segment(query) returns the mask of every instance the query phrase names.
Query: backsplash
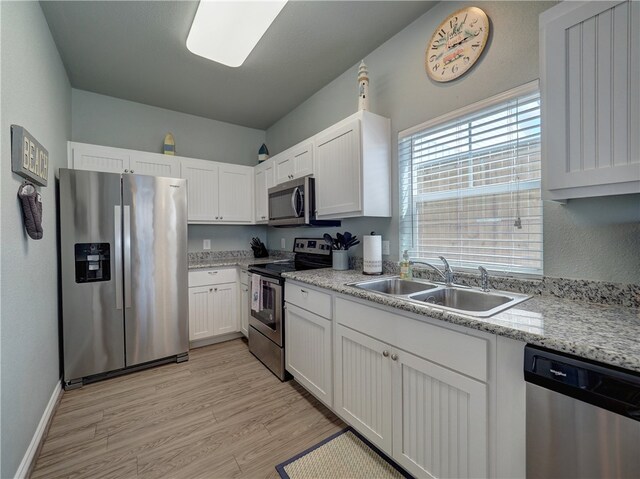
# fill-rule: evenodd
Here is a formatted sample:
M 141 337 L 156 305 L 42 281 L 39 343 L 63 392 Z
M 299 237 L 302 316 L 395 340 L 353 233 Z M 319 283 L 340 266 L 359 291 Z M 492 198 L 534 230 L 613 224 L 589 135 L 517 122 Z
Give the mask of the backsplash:
M 548 295 L 572 300 L 603 304 L 618 305 L 628 307 L 640 307 L 640 285 L 559 278 L 545 277 L 538 279 L 523 279 L 495 276 L 490 276 L 489 283 L 491 289 L 510 291 L 533 295 Z M 461 272 L 455 272 L 455 281 L 459 284 L 478 287 L 482 284 L 479 275 Z M 413 270 L 414 277 L 435 281 L 443 280 L 436 273 L 428 269 L 418 267 Z M 397 262 L 389 261 L 383 261 L 383 270 L 385 274 L 399 274 L 399 267 Z M 350 269 L 362 270 L 362 257 L 350 257 Z

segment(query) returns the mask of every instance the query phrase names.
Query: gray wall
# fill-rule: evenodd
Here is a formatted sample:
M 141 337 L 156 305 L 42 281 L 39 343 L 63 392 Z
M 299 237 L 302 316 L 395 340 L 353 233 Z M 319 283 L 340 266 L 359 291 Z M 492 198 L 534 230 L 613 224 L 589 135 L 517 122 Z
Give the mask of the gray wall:
M 203 250 L 203 239 L 211 239 L 211 251 L 251 250 L 249 244 L 253 237 L 258 237 L 265 243 L 267 239 L 267 227 L 262 225 L 251 226 L 217 225 L 190 225 L 188 228 L 188 251 L 194 252 Z
M 161 152 L 165 134 L 170 131 L 174 135 L 177 155 L 251 166 L 257 165 L 257 152 L 265 138 L 265 131 L 240 126 L 115 98 L 72 88 L 72 141 L 155 152 Z M 266 227 L 196 225 L 190 225 L 188 230 L 189 240 L 189 251 L 202 251 L 202 239 L 212 239 L 212 251 L 248 249 L 248 241 L 254 236 L 260 236 L 264 241 L 266 237 Z
M 167 132 L 172 132 L 176 143 L 176 153 L 181 156 L 253 166 L 257 164 L 257 152 L 265 138 L 265 131 L 240 126 L 111 97 L 77 89 L 72 89 L 72 141 L 161 153 L 164 137 Z
M 374 230 L 392 243 L 390 259 L 398 259 L 399 245 L 397 166 L 397 135 L 399 131 L 538 78 L 538 15 L 554 2 L 482 2 L 482 7 L 492 21 L 492 35 L 481 60 L 466 75 L 452 82 L 440 84 L 430 81 L 424 70 L 424 49 L 432 33 L 441 20 L 454 11 L 476 3 L 462 2 L 441 2 L 363 59 L 369 67 L 371 111 L 390 118 L 392 132 L 393 218 L 388 220 L 345 220 L 341 229 L 360 235 Z M 640 234 L 640 197 L 636 195 L 595 200 L 574 200 L 563 206 L 545 201 L 544 222 L 545 274 L 549 276 L 620 282 L 640 282 L 640 251 L 635 242 Z M 327 85 L 267 130 L 267 144 L 273 155 L 312 135 L 355 112 L 357 108 L 357 63 L 352 68 Z M 279 247 L 282 236 L 290 243 L 293 237 L 307 235 L 305 230 L 280 230 L 269 228 L 268 239 L 270 248 Z
M 71 91 L 69 82 L 38 2 L 0 2 L 1 22 L 1 167 L 1 278 L 0 298 L 1 302 L 1 478 L 13 477 L 26 451 L 56 384 L 59 380 L 57 261 L 55 183 L 58 167 L 66 165 L 66 143 L 71 133 L 70 115 Z M 22 179 L 10 171 L 10 127 L 12 123 L 24 126 L 48 149 L 50 157 L 49 186 L 41 189 L 43 205 L 43 239 L 36 241 L 29 239 L 24 232 L 21 214 L 16 195 Z

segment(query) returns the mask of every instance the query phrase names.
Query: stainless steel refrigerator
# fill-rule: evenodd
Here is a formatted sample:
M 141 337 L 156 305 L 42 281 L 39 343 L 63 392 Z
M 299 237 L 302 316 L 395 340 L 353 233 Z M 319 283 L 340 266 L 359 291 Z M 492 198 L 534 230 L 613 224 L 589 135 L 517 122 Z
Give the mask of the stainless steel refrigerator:
M 129 174 L 116 174 L 77 170 L 59 169 L 60 246 L 62 298 L 62 327 L 64 384 L 67 389 L 78 387 L 91 380 L 132 368 L 152 365 L 161 360 L 186 360 L 188 356 L 187 203 L 186 180 Z

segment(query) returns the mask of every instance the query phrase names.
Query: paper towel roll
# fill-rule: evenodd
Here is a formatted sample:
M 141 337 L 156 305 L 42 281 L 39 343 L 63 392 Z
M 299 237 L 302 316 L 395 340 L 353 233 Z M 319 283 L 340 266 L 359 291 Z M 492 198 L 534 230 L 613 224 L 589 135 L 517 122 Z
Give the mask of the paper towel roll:
M 365 235 L 363 238 L 363 273 L 373 275 L 378 274 L 382 274 L 382 235 Z

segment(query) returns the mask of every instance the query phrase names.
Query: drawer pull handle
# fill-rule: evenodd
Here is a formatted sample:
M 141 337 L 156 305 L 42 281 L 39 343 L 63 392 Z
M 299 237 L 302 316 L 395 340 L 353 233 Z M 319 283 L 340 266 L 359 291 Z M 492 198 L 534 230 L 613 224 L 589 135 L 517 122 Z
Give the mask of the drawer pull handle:
M 218 271 L 212 271 L 208 272 L 208 274 L 213 275 L 218 274 Z
M 391 358 L 394 362 L 395 361 L 398 359 L 398 355 L 394 353 L 392 355 L 391 353 Z
M 385 350 L 382 353 L 383 357 L 388 357 L 389 355 L 389 351 Z

